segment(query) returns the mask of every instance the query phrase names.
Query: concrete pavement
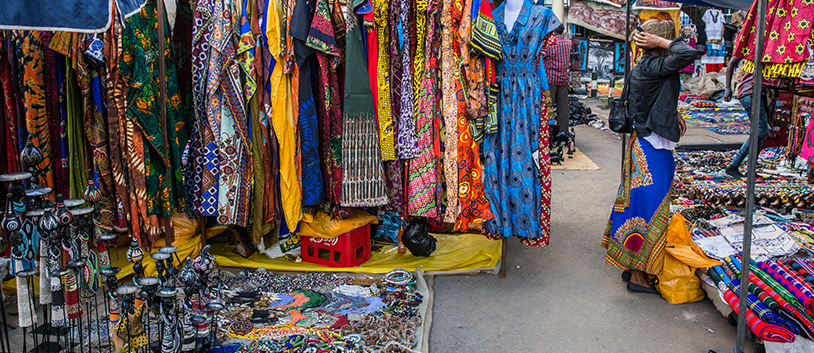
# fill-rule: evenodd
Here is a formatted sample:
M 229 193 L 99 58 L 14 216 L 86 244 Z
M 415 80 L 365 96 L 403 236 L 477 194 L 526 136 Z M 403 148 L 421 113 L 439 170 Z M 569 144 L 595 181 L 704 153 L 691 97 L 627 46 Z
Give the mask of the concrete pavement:
M 699 303 L 672 305 L 656 295 L 628 293 L 620 276 L 621 270 L 604 263 L 605 252 L 600 243 L 619 184 L 621 140 L 614 134 L 583 125 L 576 127 L 577 146 L 602 169 L 593 171 L 557 170 L 552 174 L 553 188 L 551 241 L 547 248 L 534 248 L 523 246 L 514 238 L 508 240 L 507 278 L 501 279 L 496 275 L 483 274 L 474 276 L 440 276 L 435 279 L 434 319 L 430 341 L 431 353 L 456 352 L 706 352 L 711 349 L 731 352 L 735 344 L 736 331 L 707 299 Z M 744 141 L 745 136 L 738 137 L 709 135 L 691 126 L 686 138 L 696 143 L 731 142 Z M 755 346 L 749 343 L 746 352 L 754 352 Z M 608 114 L 594 107 L 597 113 Z

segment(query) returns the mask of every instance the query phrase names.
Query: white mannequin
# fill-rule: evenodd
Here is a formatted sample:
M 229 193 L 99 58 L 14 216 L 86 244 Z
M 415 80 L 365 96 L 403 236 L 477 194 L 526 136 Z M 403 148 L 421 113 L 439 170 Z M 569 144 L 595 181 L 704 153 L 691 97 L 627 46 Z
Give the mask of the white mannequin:
M 516 22 L 525 0 L 506 0 L 506 5 L 504 8 L 504 22 L 507 28 L 507 32 L 511 32 L 513 26 Z

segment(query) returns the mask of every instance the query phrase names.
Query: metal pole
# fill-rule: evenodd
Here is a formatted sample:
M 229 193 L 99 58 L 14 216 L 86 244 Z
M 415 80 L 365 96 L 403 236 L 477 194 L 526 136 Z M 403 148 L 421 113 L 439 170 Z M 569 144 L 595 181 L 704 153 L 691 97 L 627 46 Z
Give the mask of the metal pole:
M 754 51 L 754 70 L 751 114 L 747 179 L 745 222 L 743 244 L 743 263 L 748 264 L 751 258 L 751 246 L 753 222 L 755 181 L 756 177 L 756 164 L 759 148 L 759 120 L 762 103 L 761 93 L 762 89 L 762 64 L 761 59 L 763 55 L 767 0 L 756 0 L 757 10 L 757 36 Z M 741 275 L 741 282 L 738 323 L 737 331 L 738 335 L 736 344 L 735 353 L 742 353 L 744 348 L 747 326 L 746 322 L 747 310 L 747 300 L 750 269 L 748 265 L 744 265 Z
M 623 86 L 628 83 L 631 66 L 630 43 L 630 27 L 631 5 L 631 0 L 626 0 L 626 17 L 625 40 L 625 72 Z M 622 154 L 620 172 L 623 179 L 624 175 L 624 163 L 627 140 L 627 134 L 621 133 L 622 143 L 621 156 Z M 614 91 L 615 87 L 610 87 L 610 92 Z M 611 97 L 613 100 L 613 93 L 611 93 Z
M 160 107 L 160 118 L 162 139 L 165 158 L 168 161 L 166 165 L 167 169 L 166 176 L 167 183 L 171 183 L 173 179 L 172 167 L 174 167 L 169 156 L 169 145 L 167 133 L 167 107 L 166 78 L 165 53 L 166 49 L 165 44 L 164 22 L 165 15 L 164 0 L 156 0 L 157 6 L 157 14 L 159 51 L 158 55 L 159 65 L 159 77 L 160 93 L 158 100 Z M 165 243 L 170 246 L 174 241 L 174 232 L 172 222 L 171 214 L 165 218 Z

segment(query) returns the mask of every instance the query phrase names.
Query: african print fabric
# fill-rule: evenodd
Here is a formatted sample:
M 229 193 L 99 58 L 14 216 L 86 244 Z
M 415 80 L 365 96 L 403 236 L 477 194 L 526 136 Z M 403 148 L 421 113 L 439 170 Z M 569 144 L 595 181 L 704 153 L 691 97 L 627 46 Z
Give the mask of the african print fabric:
M 394 133 L 392 113 L 391 109 L 390 74 L 390 58 L 389 52 L 390 42 L 388 37 L 390 33 L 389 28 L 389 5 L 388 0 L 373 0 L 373 4 L 375 13 L 375 21 L 378 39 L 377 75 L 378 95 L 377 116 L 379 124 L 379 130 L 382 159 L 385 161 L 395 160 Z
M 44 56 L 44 49 L 42 41 L 42 32 L 22 31 L 15 31 L 12 38 L 16 52 L 18 72 L 20 73 L 19 90 L 27 131 L 30 135 L 34 144 L 43 153 L 43 158 L 38 167 L 46 173 L 40 179 L 46 187 L 54 187 L 53 171 L 51 167 L 53 155 L 51 142 L 52 136 L 46 111 L 46 99 L 43 64 Z M 48 195 L 53 199 L 54 195 Z
M 426 51 L 429 55 L 425 61 L 422 76 L 422 85 L 417 96 L 419 102 L 416 104 L 417 114 L 416 122 L 419 147 L 422 155 L 409 161 L 408 170 L 409 179 L 407 196 L 408 200 L 408 213 L 412 216 L 437 217 L 438 203 L 436 199 L 438 187 L 437 180 L 435 145 L 436 138 L 435 129 L 436 112 L 435 107 L 436 95 L 436 81 L 433 75 L 434 69 L 434 59 L 431 54 L 438 51 L 433 49 L 434 38 L 437 38 L 440 33 L 435 21 L 429 21 L 429 27 L 424 38 Z M 427 10 L 427 18 L 433 18 L 440 10 L 438 1 L 430 1 Z
M 369 207 L 385 205 L 389 202 L 383 166 L 379 149 L 378 129 L 375 117 L 375 109 L 367 70 L 364 59 L 365 54 L 362 33 L 364 29 L 355 23 L 348 23 L 347 36 L 346 62 L 343 124 L 345 133 L 342 140 L 342 160 L 343 176 L 341 205 L 348 207 Z M 354 16 L 351 12 L 348 16 Z
M 799 78 L 805 63 L 809 58 L 811 49 L 814 44 L 814 4 L 811 0 L 769 0 L 767 8 L 763 59 L 763 75 L 767 78 Z M 746 59 L 742 67 L 748 72 L 754 73 L 755 48 L 757 28 L 757 13 L 758 7 L 755 1 L 750 9 L 742 27 L 734 42 L 733 55 Z
M 459 113 L 463 113 L 458 105 L 456 85 L 460 87 L 460 77 L 458 73 L 458 66 L 459 58 L 457 44 L 457 34 L 454 30 L 457 26 L 457 21 L 453 22 L 452 13 L 452 7 L 459 8 L 461 0 L 454 2 L 444 2 L 441 13 L 441 72 L 442 112 L 445 131 L 443 163 L 446 188 L 446 210 L 443 216 L 443 221 L 447 223 L 455 223 L 458 212 L 458 163 L 457 159 L 458 147 L 458 128 L 457 124 Z
M 127 95 L 127 115 L 144 139 L 144 156 L 147 208 L 150 215 L 169 216 L 172 209 L 179 206 L 185 195 L 185 188 L 181 179 L 181 153 L 188 140 L 187 123 L 180 111 L 181 98 L 179 92 L 172 48 L 168 37 L 164 43 L 157 43 L 157 10 L 155 4 L 149 3 L 138 14 L 129 18 L 122 34 L 122 61 L 119 68 L 131 89 Z M 167 147 L 162 140 L 160 117 L 158 71 L 158 56 L 162 51 L 166 59 L 166 79 Z
M 484 191 L 494 218 L 486 223 L 486 232 L 503 237 L 517 236 L 533 239 L 544 238 L 540 222 L 542 209 L 549 207 L 541 202 L 541 173 L 534 160 L 533 154 L 539 149 L 542 109 L 544 103 L 540 78 L 537 73 L 539 62 L 538 54 L 544 45 L 543 38 L 555 28 L 551 26 L 550 18 L 555 18 L 550 10 L 526 0 L 510 33 L 503 19 L 505 2 L 494 11 L 505 59 L 497 64 L 497 79 L 501 88 L 499 97 L 496 133 L 486 134 L 484 146 L 484 170 L 485 180 Z
M 608 249 L 606 262 L 626 270 L 638 270 L 655 275 L 661 274 L 664 262 L 664 250 L 666 243 L 666 230 L 670 217 L 669 207 L 671 187 L 675 170 L 675 164 L 672 151 L 653 148 L 649 142 L 642 138 L 637 138 L 634 132 L 627 148 L 623 166 L 623 180 L 606 229 L 601 246 Z

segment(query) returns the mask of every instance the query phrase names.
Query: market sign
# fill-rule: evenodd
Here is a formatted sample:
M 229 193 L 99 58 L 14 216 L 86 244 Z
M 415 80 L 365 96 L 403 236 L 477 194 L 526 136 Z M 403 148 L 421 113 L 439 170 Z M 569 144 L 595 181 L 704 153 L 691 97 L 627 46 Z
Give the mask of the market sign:
M 13 30 L 30 30 L 79 32 L 90 33 L 101 32 L 109 28 L 112 22 L 114 6 L 117 14 L 117 19 L 123 22 L 125 18 L 137 13 L 145 4 L 147 0 L 3 0 L 3 7 L 0 13 L 0 29 Z

